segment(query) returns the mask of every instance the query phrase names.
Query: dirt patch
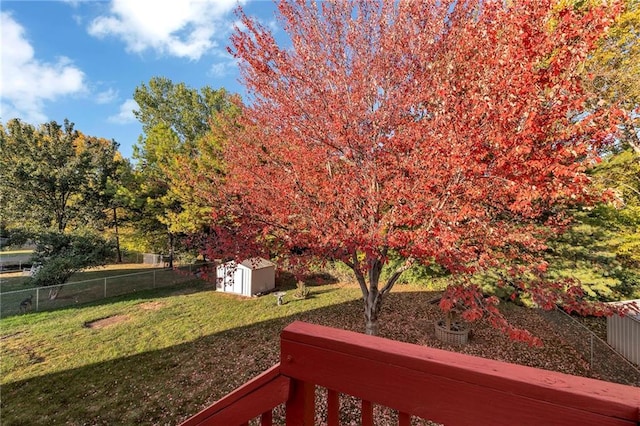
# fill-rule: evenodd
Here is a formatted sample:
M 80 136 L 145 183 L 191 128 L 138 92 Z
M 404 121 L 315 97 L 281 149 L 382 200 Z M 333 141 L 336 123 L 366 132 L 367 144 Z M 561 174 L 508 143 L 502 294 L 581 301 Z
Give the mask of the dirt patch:
M 42 355 L 41 357 L 34 348 L 30 346 L 25 346 L 24 349 L 23 349 L 27 356 L 28 360 L 27 362 L 30 364 L 36 364 L 41 363 L 45 361 L 45 359 Z
M 17 332 L 6 335 L 0 336 L 0 341 L 8 339 L 19 336 L 20 335 L 24 333 L 20 331 L 21 332 Z
M 83 323 L 85 327 L 93 329 L 100 329 L 117 324 L 127 321 L 130 318 L 126 315 L 116 315 L 108 317 L 94 320 Z
M 165 303 L 158 301 L 153 301 L 151 302 L 145 302 L 138 305 L 141 309 L 148 310 L 158 310 L 164 307 Z

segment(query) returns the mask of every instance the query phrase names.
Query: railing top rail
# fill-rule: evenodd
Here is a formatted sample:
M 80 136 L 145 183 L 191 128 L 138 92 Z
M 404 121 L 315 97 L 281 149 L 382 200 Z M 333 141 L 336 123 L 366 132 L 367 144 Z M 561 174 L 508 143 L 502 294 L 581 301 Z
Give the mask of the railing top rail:
M 465 415 L 474 424 L 499 424 L 495 419 L 504 418 L 505 413 L 518 412 L 518 424 L 538 424 L 547 412 L 550 420 L 564 415 L 564 421 L 592 418 L 593 424 L 608 424 L 598 420 L 613 417 L 634 424 L 640 420 L 640 390 L 633 387 L 528 367 L 415 345 L 307 323 L 294 322 L 283 330 L 281 337 L 281 368 L 282 374 L 433 420 L 450 424 L 464 423 Z M 466 407 L 462 412 L 455 407 Z

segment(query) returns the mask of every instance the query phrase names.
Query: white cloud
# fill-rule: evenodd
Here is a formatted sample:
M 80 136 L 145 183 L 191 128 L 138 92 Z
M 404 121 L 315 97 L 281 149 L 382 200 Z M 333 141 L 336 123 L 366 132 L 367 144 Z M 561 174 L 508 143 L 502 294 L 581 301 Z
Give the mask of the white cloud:
M 161 54 L 198 60 L 204 53 L 217 45 L 215 38 L 221 39 L 228 35 L 228 24 L 224 20 L 239 2 L 235 0 L 185 0 L 181 1 L 165 0 L 112 0 L 109 14 L 100 16 L 92 21 L 88 28 L 89 34 L 100 38 L 111 36 L 117 37 L 123 40 L 129 52 L 141 53 L 149 49 Z
M 25 36 L 24 28 L 8 13 L 2 12 L 0 16 L 0 22 L 2 46 L 0 50 L 0 97 L 2 101 L 0 105 L 0 117 L 3 121 L 16 117 L 32 123 L 42 123 L 48 119 L 43 111 L 45 101 L 51 101 L 66 95 L 81 93 L 86 91 L 84 73 L 78 68 L 72 64 L 71 60 L 65 57 L 58 58 L 56 63 L 48 63 L 37 59 L 33 48 Z
M 133 111 L 138 109 L 138 105 L 134 99 L 128 99 L 121 105 L 118 113 L 109 117 L 108 116 L 108 121 L 113 123 L 120 124 L 126 124 L 131 123 L 136 121 L 136 117 L 133 113 Z
M 114 101 L 118 98 L 119 92 L 112 88 L 107 89 L 107 90 L 100 92 L 95 95 L 95 102 L 99 104 L 106 104 L 110 103 Z
M 232 62 L 222 62 L 220 63 L 214 63 L 211 67 L 209 73 L 210 76 L 220 78 L 224 77 L 230 74 L 232 69 L 236 64 Z
M 220 50 L 214 51 L 214 55 L 217 59 L 210 68 L 208 74 L 213 77 L 221 78 L 231 74 L 237 71 L 238 60 L 228 53 L 228 52 Z

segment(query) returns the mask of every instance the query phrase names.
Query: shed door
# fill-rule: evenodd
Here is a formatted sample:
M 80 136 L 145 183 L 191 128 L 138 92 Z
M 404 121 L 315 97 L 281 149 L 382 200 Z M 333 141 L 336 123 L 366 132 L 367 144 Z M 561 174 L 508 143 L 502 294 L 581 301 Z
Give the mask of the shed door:
M 243 294 L 244 282 L 244 268 L 239 267 L 238 266 L 234 272 L 233 286 L 232 291 L 232 292 L 238 294 Z
M 251 296 L 252 292 L 252 286 L 251 279 L 252 271 L 248 269 L 244 269 L 243 272 L 243 283 L 242 294 L 247 296 Z

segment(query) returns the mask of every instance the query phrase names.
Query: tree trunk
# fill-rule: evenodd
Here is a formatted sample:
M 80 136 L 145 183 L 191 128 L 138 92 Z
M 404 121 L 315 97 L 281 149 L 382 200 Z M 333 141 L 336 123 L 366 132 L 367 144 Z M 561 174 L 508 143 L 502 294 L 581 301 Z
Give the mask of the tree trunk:
M 363 298 L 365 305 L 365 333 L 368 335 L 378 335 L 379 329 L 379 316 L 381 309 L 383 296 L 385 292 L 380 292 L 378 287 L 379 283 L 379 279 L 382 271 L 383 263 L 380 259 L 374 258 L 368 260 L 368 275 L 369 287 L 367 292 L 363 292 Z
M 370 290 L 367 297 L 364 300 L 364 310 L 366 327 L 365 328 L 365 334 L 370 335 L 378 335 L 379 329 L 379 316 L 381 309 L 383 297 L 382 293 L 378 292 L 377 288 Z
M 119 241 L 118 221 L 117 218 L 117 208 L 113 206 L 113 219 L 115 236 L 116 246 L 116 250 L 117 256 L 116 263 L 122 263 L 122 254 Z
M 56 300 L 62 288 L 62 286 L 52 286 L 49 290 L 49 300 Z
M 352 253 L 352 262 L 346 263 L 354 272 L 361 289 L 364 303 L 365 331 L 366 335 L 377 335 L 379 331 L 379 317 L 384 296 L 389 293 L 402 273 L 411 267 L 413 260 L 409 259 L 401 266 L 395 270 L 381 290 L 379 290 L 379 281 L 382 271 L 384 263 L 380 258 L 370 258 L 367 260 L 368 282 L 360 267 L 360 261 L 356 252 Z
M 639 162 L 640 160 L 640 141 L 630 140 L 628 142 L 637 155 Z
M 638 161 L 640 161 L 640 137 L 634 125 L 633 120 L 631 123 L 627 123 L 623 127 L 627 142 L 634 152 L 636 153 Z
M 173 267 L 174 246 L 174 236 L 172 232 L 168 232 L 169 240 L 169 262 L 168 267 L 172 269 Z

